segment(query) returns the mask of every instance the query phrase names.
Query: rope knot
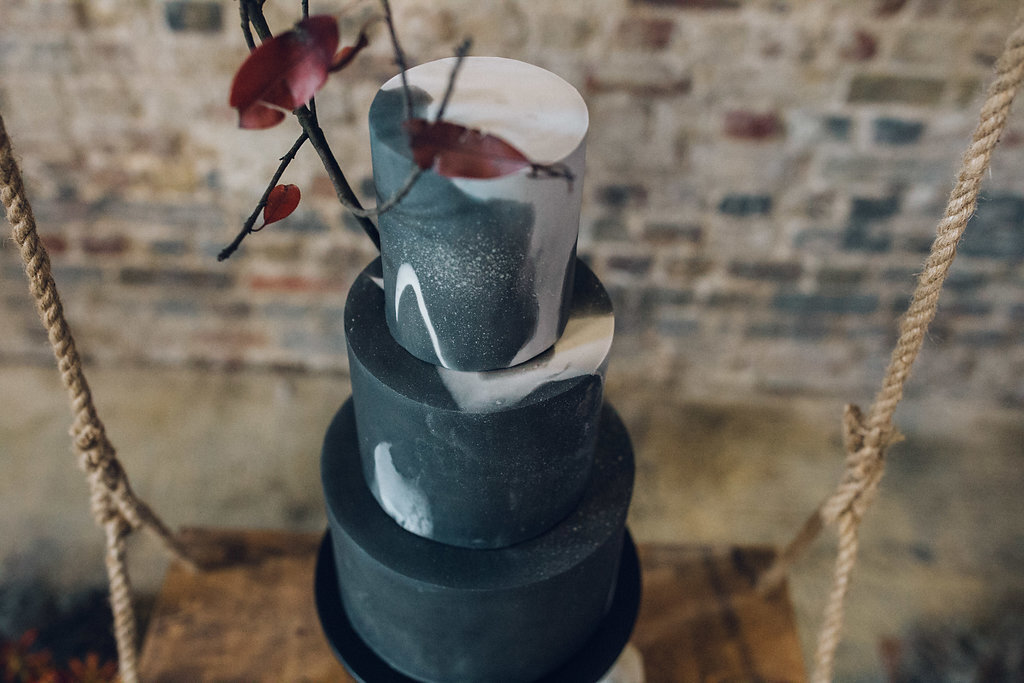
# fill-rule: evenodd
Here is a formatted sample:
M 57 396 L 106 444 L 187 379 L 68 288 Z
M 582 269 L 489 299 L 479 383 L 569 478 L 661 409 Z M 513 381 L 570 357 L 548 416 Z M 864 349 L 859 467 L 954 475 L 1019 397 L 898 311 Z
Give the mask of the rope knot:
M 94 423 L 87 423 L 83 425 L 72 427 L 71 434 L 76 448 L 82 452 L 99 449 L 102 443 L 106 440 L 104 430 Z
M 825 523 L 832 524 L 845 514 L 852 514 L 858 520 L 862 517 L 876 494 L 880 482 L 884 473 L 884 458 L 887 447 L 903 438 L 893 427 L 890 420 L 882 419 L 879 424 L 873 424 L 856 405 L 848 404 L 845 408 L 843 416 L 843 442 L 847 454 L 844 472 L 836 492 L 822 505 L 821 514 Z
M 73 427 L 71 433 L 75 446 L 79 454 L 79 465 L 88 475 L 99 475 L 108 489 L 113 489 L 119 476 L 119 469 L 114 450 L 107 438 L 103 427 L 92 422 Z

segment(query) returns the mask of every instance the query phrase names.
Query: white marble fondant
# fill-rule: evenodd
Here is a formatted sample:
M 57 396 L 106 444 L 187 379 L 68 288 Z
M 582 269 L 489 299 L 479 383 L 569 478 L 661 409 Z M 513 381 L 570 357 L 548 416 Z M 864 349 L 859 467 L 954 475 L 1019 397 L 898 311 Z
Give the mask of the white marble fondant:
M 537 163 L 553 163 L 562 161 L 582 144 L 589 125 L 589 116 L 585 102 L 576 89 L 562 78 L 540 67 L 515 60 L 498 57 L 473 56 L 465 58 L 459 71 L 453 92 L 445 111 L 445 119 L 501 137 Z M 434 99 L 426 108 L 426 118 L 435 119 L 457 58 L 451 57 L 416 65 L 405 73 L 409 83 L 427 92 Z M 382 86 L 383 90 L 398 89 L 402 84 L 400 76 L 395 76 Z
M 580 208 L 582 198 L 581 183 L 584 166 L 585 146 L 581 144 L 564 162 L 572 171 L 577 179 L 570 188 L 563 179 L 536 180 L 525 175 L 508 176 L 499 182 L 468 179 L 453 179 L 454 184 L 467 194 L 483 200 L 504 199 L 527 201 L 531 204 L 534 214 L 534 228 L 531 235 L 529 257 L 535 268 L 533 285 L 538 305 L 537 326 L 532 336 L 519 350 L 509 365 L 517 365 L 544 351 L 557 336 L 557 329 L 566 273 L 577 237 Z
M 442 355 L 438 336 L 433 326 L 419 280 L 412 266 L 404 262 L 397 271 L 395 285 L 395 314 L 397 319 L 402 295 L 406 288 L 411 288 L 416 298 L 418 308 L 432 343 L 439 364 L 443 367 L 449 367 Z
M 532 361 L 506 369 L 484 372 L 464 372 L 438 368 L 439 376 L 461 410 L 469 412 L 494 412 L 515 404 L 546 383 L 601 373 L 605 365 L 611 345 L 614 331 L 614 316 L 610 314 L 594 316 L 577 316 L 570 318 L 563 334 L 549 354 L 545 354 Z
M 530 204 L 534 217 L 529 250 L 534 269 L 533 284 L 538 307 L 537 325 L 532 335 L 517 352 L 509 365 L 522 363 L 547 349 L 557 337 L 563 288 L 577 239 L 585 158 L 585 140 L 590 118 L 585 103 L 574 87 L 555 74 L 526 63 L 495 57 L 469 57 L 462 63 L 444 119 L 499 136 L 520 150 L 534 163 L 565 165 L 576 179 L 571 183 L 561 178 L 533 179 L 528 169 L 497 178 L 481 179 L 453 178 L 452 183 L 467 195 L 480 200 L 510 200 Z M 445 91 L 455 59 L 449 58 L 418 65 L 406 73 L 410 84 L 426 91 L 433 99 L 426 111 L 427 118 L 434 118 Z M 384 91 L 402 87 L 398 76 L 383 86 Z
M 631 642 L 626 647 L 611 668 L 597 683 L 645 683 L 646 680 L 641 653 Z
M 432 519 L 428 500 L 412 483 L 398 472 L 394 466 L 390 450 L 391 444 L 383 441 L 374 448 L 374 478 L 373 485 L 383 508 L 400 526 L 411 532 L 422 536 L 431 534 L 433 529 Z

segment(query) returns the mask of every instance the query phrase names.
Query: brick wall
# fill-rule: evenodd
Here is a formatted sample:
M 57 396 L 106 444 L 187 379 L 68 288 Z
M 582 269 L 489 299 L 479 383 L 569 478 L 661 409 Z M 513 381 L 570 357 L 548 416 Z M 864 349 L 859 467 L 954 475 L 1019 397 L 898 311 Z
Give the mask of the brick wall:
M 921 267 L 1016 4 L 994 0 L 822 0 L 392 0 L 412 62 L 445 56 L 464 34 L 475 37 L 474 53 L 517 57 L 551 69 L 579 87 L 592 117 L 580 247 L 613 294 L 619 321 L 614 370 L 662 383 L 667 390 L 695 397 L 795 394 L 867 400 L 880 380 L 915 274 Z M 231 74 L 245 54 L 234 3 L 197 0 L 78 3 L 44 0 L 0 3 L 0 107 L 23 164 L 40 226 L 82 351 L 96 364 L 183 364 L 215 367 L 283 367 L 316 372 L 346 370 L 341 313 L 348 285 L 374 249 L 339 207 L 312 151 L 305 149 L 284 179 L 303 188 L 304 200 L 295 216 L 249 239 L 235 257 L 221 265 L 214 256 L 232 238 L 298 129 L 291 123 L 266 132 L 238 131 L 225 101 Z M 1024 119 L 1017 113 L 997 153 L 980 210 L 968 232 L 909 392 L 1024 404 Z M 376 87 L 393 73 L 388 46 L 380 40 L 317 98 L 321 119 L 350 178 L 365 197 L 369 170 L 365 114 Z M 0 363 L 51 362 L 10 240 L 0 247 Z M 284 29 L 296 16 L 298 4 L 277 1 L 270 8 L 273 26 Z M 349 37 L 362 20 L 362 8 L 343 15 Z M 313 3 L 314 11 L 337 11 L 350 2 Z

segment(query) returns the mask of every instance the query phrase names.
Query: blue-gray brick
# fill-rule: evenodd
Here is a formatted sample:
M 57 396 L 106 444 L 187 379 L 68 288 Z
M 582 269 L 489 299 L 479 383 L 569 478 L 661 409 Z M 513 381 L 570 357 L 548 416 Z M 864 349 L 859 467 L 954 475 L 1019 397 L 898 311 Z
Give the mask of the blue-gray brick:
M 970 221 L 959 247 L 960 253 L 964 255 L 1002 259 L 1024 259 L 1024 196 L 1007 194 L 983 197 L 979 199 L 977 211 Z
M 635 184 L 609 184 L 598 189 L 596 195 L 599 203 L 612 209 L 620 209 L 629 206 L 639 206 L 645 204 L 647 197 L 647 189 L 641 185 Z
M 771 213 L 773 203 L 771 195 L 751 194 L 727 194 L 720 202 L 718 208 L 720 213 L 731 216 L 740 217 L 767 215 Z
M 888 251 L 892 244 L 892 236 L 886 232 L 879 233 L 874 224 L 893 217 L 899 213 L 901 202 L 898 194 L 882 198 L 872 198 L 856 197 L 852 199 L 849 219 L 843 233 L 841 245 L 844 249 L 857 251 L 880 252 Z
M 165 4 L 165 18 L 170 29 L 174 31 L 189 32 L 215 33 L 220 31 L 223 27 L 222 8 L 220 2 L 212 2 L 193 0 L 173 0 Z
M 852 129 L 852 121 L 850 117 L 844 116 L 826 116 L 822 123 L 824 129 L 827 135 L 832 139 L 839 141 L 849 141 Z
M 222 272 L 179 269 L 163 269 L 128 267 L 121 269 L 120 280 L 123 284 L 138 285 L 223 289 L 230 287 L 234 281 L 234 277 L 228 273 Z
M 879 300 L 877 296 L 865 294 L 841 295 L 808 294 L 796 292 L 784 292 L 776 295 L 772 303 L 775 309 L 785 312 L 801 314 L 867 314 L 874 313 L 879 308 Z
M 592 233 L 594 238 L 601 241 L 610 241 L 623 240 L 628 237 L 626 225 L 622 220 L 616 217 L 602 217 L 593 221 L 592 226 Z
M 730 274 L 738 278 L 783 283 L 796 281 L 802 276 L 803 266 L 797 262 L 764 262 L 732 261 L 728 268 Z
M 916 121 L 887 117 L 882 117 L 874 121 L 873 131 L 875 143 L 886 145 L 904 145 L 913 144 L 919 141 L 925 129 L 925 124 L 921 121 Z

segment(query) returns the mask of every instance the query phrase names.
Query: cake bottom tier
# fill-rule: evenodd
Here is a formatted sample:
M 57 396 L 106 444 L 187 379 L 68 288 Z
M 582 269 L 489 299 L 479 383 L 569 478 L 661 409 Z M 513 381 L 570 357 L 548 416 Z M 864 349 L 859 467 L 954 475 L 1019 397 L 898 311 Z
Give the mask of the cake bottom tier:
M 401 528 L 377 504 L 362 478 L 351 400 L 341 408 L 327 432 L 321 461 L 337 588 L 345 618 L 362 642 L 393 670 L 412 679 L 431 682 L 520 683 L 545 679 L 579 652 L 599 630 L 623 589 L 636 592 L 636 585 L 617 588 L 627 512 L 634 475 L 633 454 L 625 428 L 610 406 L 603 408 L 592 479 L 579 505 L 565 520 L 541 536 L 507 548 L 481 550 L 451 546 L 417 536 Z M 624 643 L 635 616 L 635 607 L 623 620 L 628 621 L 619 647 Z

